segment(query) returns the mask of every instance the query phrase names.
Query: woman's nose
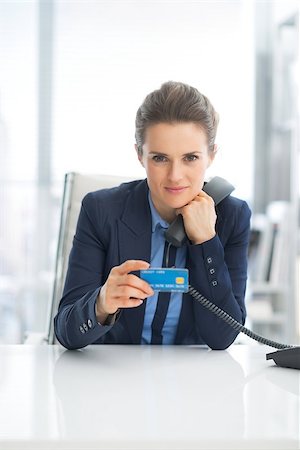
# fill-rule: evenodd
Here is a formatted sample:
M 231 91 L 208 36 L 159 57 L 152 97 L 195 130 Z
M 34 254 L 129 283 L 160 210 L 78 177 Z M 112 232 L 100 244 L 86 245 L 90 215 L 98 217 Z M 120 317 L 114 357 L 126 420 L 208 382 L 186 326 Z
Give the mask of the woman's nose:
M 173 182 L 176 182 L 183 178 L 182 168 L 179 162 L 172 162 L 170 165 L 168 175 L 169 180 Z

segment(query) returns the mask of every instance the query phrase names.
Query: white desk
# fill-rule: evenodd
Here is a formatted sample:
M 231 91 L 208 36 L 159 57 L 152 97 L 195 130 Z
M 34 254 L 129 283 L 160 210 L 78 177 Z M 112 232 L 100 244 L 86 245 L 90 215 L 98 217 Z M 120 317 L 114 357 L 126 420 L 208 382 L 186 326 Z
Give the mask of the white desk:
M 81 351 L 66 351 L 58 346 L 0 346 L 0 449 L 85 449 L 300 449 L 300 371 L 280 368 L 265 360 L 265 353 L 274 351 L 268 347 L 235 345 L 226 351 L 210 351 L 201 347 L 161 346 L 91 346 Z

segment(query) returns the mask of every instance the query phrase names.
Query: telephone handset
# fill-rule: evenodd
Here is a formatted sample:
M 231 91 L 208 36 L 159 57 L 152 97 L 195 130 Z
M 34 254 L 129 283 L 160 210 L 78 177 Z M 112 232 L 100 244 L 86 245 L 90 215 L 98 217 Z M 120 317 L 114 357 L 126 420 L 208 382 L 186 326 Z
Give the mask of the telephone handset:
M 230 195 L 235 188 L 226 180 L 217 176 L 204 185 L 203 190 L 205 192 L 212 197 L 216 205 L 222 201 L 225 198 Z M 182 246 L 187 239 L 186 233 L 185 232 L 183 218 L 180 213 L 173 222 L 165 233 L 165 237 L 168 242 L 177 248 Z

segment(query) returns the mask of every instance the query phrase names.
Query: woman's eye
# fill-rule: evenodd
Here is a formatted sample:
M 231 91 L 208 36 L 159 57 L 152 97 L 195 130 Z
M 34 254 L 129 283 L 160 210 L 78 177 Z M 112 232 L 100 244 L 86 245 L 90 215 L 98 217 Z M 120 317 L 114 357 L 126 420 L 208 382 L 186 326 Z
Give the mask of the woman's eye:
M 167 161 L 167 158 L 165 156 L 159 155 L 155 155 L 154 157 L 153 155 L 153 160 L 156 162 L 163 162 Z
M 188 161 L 194 161 L 200 158 L 196 155 L 187 155 L 185 159 Z

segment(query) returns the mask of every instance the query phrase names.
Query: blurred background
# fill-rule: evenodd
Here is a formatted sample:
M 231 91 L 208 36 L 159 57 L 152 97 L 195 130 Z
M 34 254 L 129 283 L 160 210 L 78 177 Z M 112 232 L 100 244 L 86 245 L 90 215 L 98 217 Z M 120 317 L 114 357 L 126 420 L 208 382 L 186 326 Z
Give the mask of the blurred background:
M 47 313 L 51 300 L 62 197 L 64 174 L 72 171 L 143 178 L 144 172 L 138 163 L 134 149 L 134 124 L 136 111 L 146 95 L 167 80 L 183 81 L 196 87 L 210 99 L 221 116 L 217 139 L 219 154 L 207 177 L 222 175 L 236 186 L 235 195 L 248 201 L 253 213 L 249 259 L 249 279 L 246 298 L 248 313 L 247 325 L 267 337 L 292 343 L 299 342 L 300 317 L 299 294 L 299 93 L 299 2 L 290 0 L 273 1 L 237 0 L 212 1 L 166 0 L 22 1 L 0 0 L 0 343 L 22 343 L 29 332 L 43 332 L 47 327 Z

